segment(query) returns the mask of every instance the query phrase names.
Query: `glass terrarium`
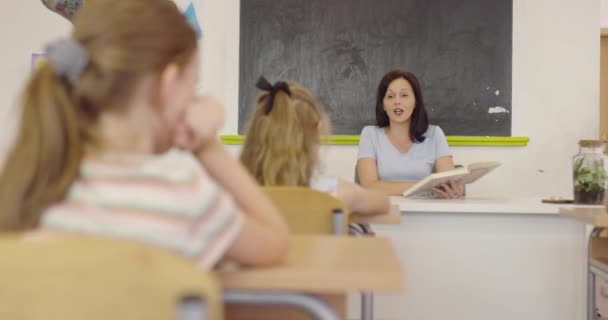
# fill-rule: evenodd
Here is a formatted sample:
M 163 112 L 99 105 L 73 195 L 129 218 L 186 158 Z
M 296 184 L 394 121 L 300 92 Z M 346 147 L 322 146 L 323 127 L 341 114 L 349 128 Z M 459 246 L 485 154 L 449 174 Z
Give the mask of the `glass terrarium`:
M 606 187 L 606 171 L 604 149 L 604 142 L 596 140 L 581 140 L 579 143 L 579 153 L 573 157 L 574 202 L 581 204 L 603 204 Z

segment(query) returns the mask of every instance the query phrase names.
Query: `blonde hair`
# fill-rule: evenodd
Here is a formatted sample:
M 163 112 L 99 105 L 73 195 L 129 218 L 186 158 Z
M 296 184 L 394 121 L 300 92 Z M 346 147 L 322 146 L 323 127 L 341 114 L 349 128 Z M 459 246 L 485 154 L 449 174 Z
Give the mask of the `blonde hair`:
M 132 93 L 142 77 L 150 75 L 159 77 L 163 69 L 172 62 L 183 67 L 190 61 L 196 51 L 196 34 L 171 0 L 87 0 L 76 17 L 72 39 L 78 42 L 88 53 L 90 61 L 74 85 L 59 76 L 50 64 L 43 64 L 31 78 L 24 93 L 21 123 L 15 144 L 8 157 L 0 177 L 0 230 L 20 230 L 37 226 L 41 215 L 47 207 L 62 199 L 78 174 L 85 144 L 95 142 L 93 128 L 100 114 L 111 108 L 120 108 L 127 105 Z
M 322 122 L 328 123 L 328 118 L 320 103 L 308 90 L 294 83 L 290 83 L 289 87 L 291 95 L 282 90 L 278 90 L 275 94 L 273 104 L 268 113 L 268 102 L 271 97 L 271 93 L 265 92 L 258 97 L 256 105 L 249 122 L 245 141 L 240 159 L 244 165 L 261 185 L 272 186 L 309 186 L 311 177 L 318 164 L 318 152 L 321 134 L 320 129 Z

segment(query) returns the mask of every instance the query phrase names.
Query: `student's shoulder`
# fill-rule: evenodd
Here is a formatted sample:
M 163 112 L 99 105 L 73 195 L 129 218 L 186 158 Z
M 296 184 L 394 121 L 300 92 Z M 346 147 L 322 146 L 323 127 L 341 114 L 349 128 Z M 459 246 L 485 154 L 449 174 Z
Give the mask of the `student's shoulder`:
M 82 163 L 80 176 L 86 180 L 97 179 L 120 181 L 127 181 L 164 182 L 176 184 L 191 184 L 194 179 L 200 177 L 204 170 L 200 164 L 191 153 L 178 150 L 171 150 L 164 154 L 160 155 L 147 156 L 109 155 L 98 158 L 88 159 Z
M 81 173 L 79 177 L 72 185 L 66 197 L 66 203 L 75 203 L 102 210 L 137 210 L 144 212 L 174 216 L 190 220 L 197 219 L 224 196 L 224 192 L 206 173 L 195 157 L 190 153 L 179 151 L 171 151 L 165 154 L 148 156 L 112 155 L 85 160 L 81 168 Z

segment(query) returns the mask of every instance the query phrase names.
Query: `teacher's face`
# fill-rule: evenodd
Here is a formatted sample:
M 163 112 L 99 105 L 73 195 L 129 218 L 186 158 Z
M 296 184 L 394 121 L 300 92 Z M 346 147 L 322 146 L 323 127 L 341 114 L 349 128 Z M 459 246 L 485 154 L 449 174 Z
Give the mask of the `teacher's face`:
M 389 118 L 391 123 L 406 123 L 410 121 L 416 103 L 416 99 L 412 87 L 408 81 L 402 78 L 400 78 L 391 82 L 387 90 L 383 100 L 385 110 Z

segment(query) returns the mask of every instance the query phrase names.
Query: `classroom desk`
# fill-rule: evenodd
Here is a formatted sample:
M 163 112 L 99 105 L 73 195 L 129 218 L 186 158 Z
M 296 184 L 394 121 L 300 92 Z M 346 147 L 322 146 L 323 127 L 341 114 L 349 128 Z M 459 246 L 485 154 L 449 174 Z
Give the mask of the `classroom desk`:
M 358 291 L 379 292 L 393 292 L 403 289 L 404 283 L 402 267 L 397 259 L 390 241 L 385 238 L 364 238 L 325 236 L 292 236 L 289 253 L 286 262 L 278 266 L 266 268 L 242 269 L 220 272 L 219 276 L 225 291 L 243 293 L 253 292 L 267 294 L 279 294 L 283 296 L 308 294 L 314 296 L 321 296 L 333 306 L 344 309 L 346 293 Z M 247 319 L 253 319 L 252 310 L 242 311 L 237 307 L 232 313 L 229 307 L 228 313 L 230 319 L 238 319 L 243 313 L 247 314 Z M 269 319 L 282 318 L 295 319 L 291 316 L 269 314 L 269 309 L 264 309 L 260 318 Z M 336 315 L 343 317 L 345 311 L 333 309 Z
M 404 216 L 401 225 L 374 225 L 375 234 L 390 238 L 401 261 L 407 261 L 408 281 L 407 290 L 397 295 L 375 294 L 375 319 L 381 320 L 423 319 L 428 320 L 480 320 L 484 319 L 553 320 L 583 320 L 586 308 L 586 254 L 585 227 L 578 222 L 559 217 L 559 208 L 577 207 L 570 205 L 543 204 L 539 199 L 495 198 L 480 198 L 470 197 L 452 200 L 430 199 L 406 199 L 402 197 L 392 197 L 391 202 L 399 207 Z M 357 307 L 348 307 L 349 318 L 357 318 Z
M 564 208 L 560 209 L 560 215 L 564 217 L 576 220 L 585 224 L 592 228 L 588 240 L 588 253 L 586 261 L 588 270 L 587 295 L 587 320 L 596 320 L 596 281 L 595 277 L 598 276 L 608 281 L 608 239 L 603 232 L 608 226 L 608 214 L 603 206 L 596 207 L 570 208 Z
M 533 198 L 489 198 L 469 197 L 457 199 L 410 199 L 402 197 L 392 196 L 390 202 L 398 207 L 401 213 L 476 213 L 509 214 L 538 215 L 558 215 L 561 208 L 569 208 L 580 207 L 579 205 L 569 204 L 550 204 L 542 203 L 541 199 Z

